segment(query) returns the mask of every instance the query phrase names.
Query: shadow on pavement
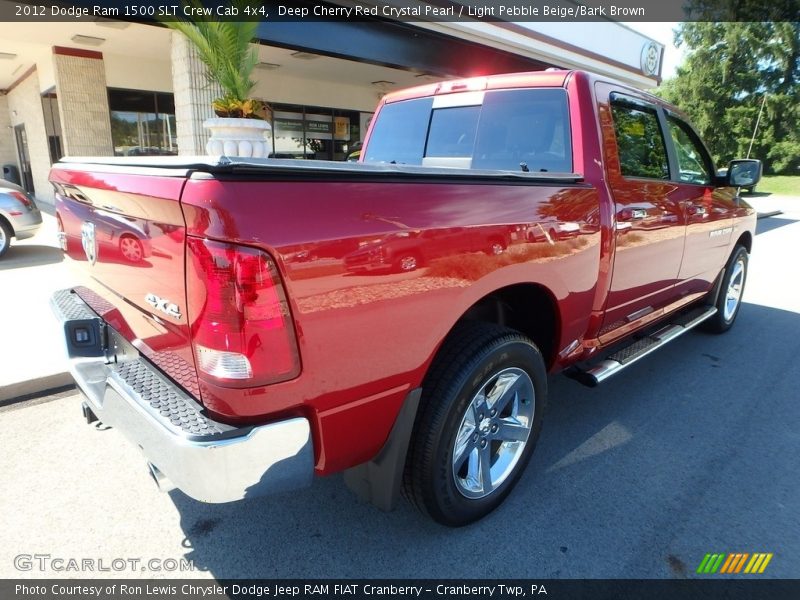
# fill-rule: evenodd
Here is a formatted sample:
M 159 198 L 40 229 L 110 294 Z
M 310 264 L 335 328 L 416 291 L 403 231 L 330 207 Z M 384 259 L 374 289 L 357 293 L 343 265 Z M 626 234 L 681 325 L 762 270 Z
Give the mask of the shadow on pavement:
M 773 216 L 775 217 L 762 218 L 757 221 L 756 232 L 756 236 L 779 228 L 785 226 L 797 223 L 797 220 L 781 217 Z
M 539 446 L 529 468 L 503 506 L 484 520 L 459 530 L 440 527 L 414 511 L 406 500 L 389 515 L 356 500 L 338 476 L 316 479 L 312 487 L 295 493 L 222 505 L 203 505 L 177 492 L 171 492 L 185 535 L 186 557 L 218 578 L 265 577 L 407 578 L 446 577 L 689 577 L 709 548 L 759 547 L 786 557 L 800 554 L 796 515 L 800 513 L 800 479 L 796 475 L 796 457 L 800 455 L 800 438 L 795 427 L 800 420 L 795 385 L 800 372 L 796 359 L 800 342 L 786 332 L 800 331 L 800 314 L 752 304 L 744 304 L 735 327 L 724 336 L 691 332 L 593 390 L 560 376 L 550 378 L 550 401 Z M 796 562 L 771 564 L 772 577 L 797 577 Z M 742 519 L 722 518 L 737 507 L 759 507 Z
M 63 261 L 63 254 L 61 250 L 50 246 L 28 245 L 16 245 L 12 244 L 5 256 L 0 261 L 0 270 L 6 270 L 51 264 Z

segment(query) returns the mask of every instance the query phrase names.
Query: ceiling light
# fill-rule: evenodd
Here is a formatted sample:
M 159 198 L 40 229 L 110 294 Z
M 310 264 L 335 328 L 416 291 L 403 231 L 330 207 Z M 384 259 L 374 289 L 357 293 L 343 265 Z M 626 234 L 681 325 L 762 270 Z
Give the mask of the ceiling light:
M 265 62 L 258 62 L 255 66 L 256 68 L 266 70 L 274 70 L 280 68 L 281 66 L 280 64 Z
M 0 59 L 7 60 L 13 60 L 17 58 L 17 54 L 13 53 L 4 52 L 0 52 Z
M 75 35 L 70 39 L 74 42 L 78 44 L 93 46 L 100 46 L 107 40 L 104 38 L 82 35 Z
M 108 28 L 120 30 L 124 30 L 130 26 L 129 22 L 110 20 L 98 18 L 96 22 L 97 25 Z
M 319 55 L 307 52 L 298 51 L 296 52 L 292 52 L 291 55 L 296 58 L 304 60 L 311 60 L 319 58 Z

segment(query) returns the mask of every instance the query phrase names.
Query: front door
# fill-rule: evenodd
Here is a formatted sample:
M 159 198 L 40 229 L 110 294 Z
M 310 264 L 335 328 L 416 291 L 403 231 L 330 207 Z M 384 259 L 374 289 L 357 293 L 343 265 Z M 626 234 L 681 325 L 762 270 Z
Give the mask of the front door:
M 727 260 L 733 229 L 734 213 L 736 209 L 734 188 L 715 188 L 713 163 L 709 154 L 692 128 L 678 116 L 667 112 L 666 121 L 674 152 L 675 172 L 673 178 L 679 186 L 672 196 L 684 206 L 687 226 L 684 256 L 679 275 L 681 294 L 707 290 Z
M 26 130 L 23 123 L 14 127 L 19 162 L 21 171 L 20 175 L 21 181 L 21 185 L 25 191 L 32 195 L 35 194 L 32 175 Z

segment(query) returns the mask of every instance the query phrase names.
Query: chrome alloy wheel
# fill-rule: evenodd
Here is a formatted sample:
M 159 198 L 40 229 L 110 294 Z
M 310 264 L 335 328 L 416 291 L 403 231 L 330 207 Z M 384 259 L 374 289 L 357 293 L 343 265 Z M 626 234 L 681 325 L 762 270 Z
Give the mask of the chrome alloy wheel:
M 530 436 L 535 410 L 535 394 L 532 380 L 524 370 L 512 366 L 491 376 L 475 395 L 467 407 L 455 438 L 452 462 L 452 470 L 456 487 L 463 496 L 472 499 L 483 498 L 490 494 L 506 481 L 521 457 Z
M 740 302 L 744 284 L 745 272 L 745 262 L 743 258 L 739 258 L 733 266 L 730 275 L 723 308 L 723 317 L 726 321 L 730 321 L 735 314 Z

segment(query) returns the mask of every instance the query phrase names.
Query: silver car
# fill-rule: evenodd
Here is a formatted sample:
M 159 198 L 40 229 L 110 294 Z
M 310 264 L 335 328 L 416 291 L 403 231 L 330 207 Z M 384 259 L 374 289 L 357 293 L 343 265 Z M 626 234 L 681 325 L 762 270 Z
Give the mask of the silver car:
M 33 198 L 17 185 L 0 179 L 0 258 L 5 254 L 10 246 L 11 238 L 15 236 L 18 241 L 33 236 L 42 224 L 42 216 Z

